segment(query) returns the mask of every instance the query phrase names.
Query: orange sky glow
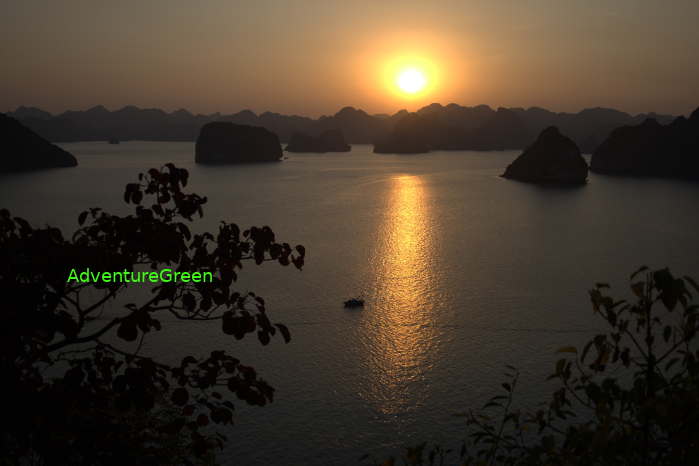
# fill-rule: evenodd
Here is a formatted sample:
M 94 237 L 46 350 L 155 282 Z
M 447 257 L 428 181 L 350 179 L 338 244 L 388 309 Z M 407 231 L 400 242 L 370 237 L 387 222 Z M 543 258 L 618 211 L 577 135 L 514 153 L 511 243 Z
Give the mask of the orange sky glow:
M 533 0 L 529 2 L 472 0 L 429 2 L 402 0 L 338 2 L 263 0 L 253 2 L 162 0 L 102 3 L 83 0 L 47 1 L 32 0 L 5 4 L 0 20 L 3 66 L 0 111 L 12 110 L 19 105 L 33 105 L 55 112 L 102 104 L 111 109 L 132 105 L 173 110 L 183 107 L 195 113 L 234 112 L 244 109 L 315 116 L 334 113 L 346 104 L 374 113 L 392 113 L 403 108 L 413 110 L 433 102 L 515 107 L 539 106 L 556 111 L 574 111 L 597 106 L 612 107 L 632 113 L 655 111 L 682 115 L 699 105 L 699 31 L 694 23 L 699 16 L 699 1 L 676 0 L 671 9 L 653 0 L 589 1 Z M 396 85 L 397 73 L 412 66 L 424 74 L 426 86 L 416 93 L 404 92 Z

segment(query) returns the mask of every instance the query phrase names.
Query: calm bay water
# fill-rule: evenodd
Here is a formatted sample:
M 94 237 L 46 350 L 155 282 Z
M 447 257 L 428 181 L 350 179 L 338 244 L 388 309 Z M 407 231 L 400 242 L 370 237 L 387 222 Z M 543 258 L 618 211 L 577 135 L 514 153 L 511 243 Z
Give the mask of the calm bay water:
M 291 154 L 280 164 L 212 167 L 194 166 L 192 143 L 129 142 L 114 146 L 103 143 L 62 144 L 79 159 L 79 167 L 0 176 L 0 205 L 38 225 L 51 224 L 72 232 L 80 211 L 93 205 L 126 214 L 122 187 L 141 171 L 170 162 L 190 170 L 190 189 L 210 198 L 197 229 L 214 229 L 221 219 L 244 226 L 269 224 L 280 240 L 307 246 L 307 261 L 303 272 L 270 264 L 244 267 L 238 288 L 255 291 L 266 299 L 271 320 L 288 324 L 293 336 L 290 345 L 275 340 L 266 348 L 253 341 L 234 342 L 215 325 L 190 325 L 167 321 L 164 332 L 149 341 L 146 352 L 177 361 L 186 353 L 205 354 L 213 348 L 225 348 L 256 368 L 277 389 L 275 403 L 260 409 L 237 404 L 236 425 L 229 430 L 229 446 L 219 457 L 224 464 L 353 465 L 364 452 L 382 459 L 422 440 L 438 441 L 447 447 L 458 447 L 465 434 L 464 419 L 453 414 L 479 406 L 499 388 L 505 363 L 521 369 L 520 404 L 527 406 L 544 400 L 551 386 L 543 380 L 551 371 L 557 347 L 581 343 L 601 328 L 590 307 L 586 291 L 597 281 L 609 281 L 619 297 L 626 297 L 628 274 L 644 263 L 652 267 L 670 266 L 676 273 L 699 277 L 698 205 L 699 185 L 679 181 L 591 176 L 587 186 L 572 189 L 544 188 L 498 178 L 517 152 L 443 152 L 405 156 L 371 154 L 371 146 L 355 146 L 350 154 Z M 344 310 L 341 302 L 358 295 L 368 303 L 364 310 Z

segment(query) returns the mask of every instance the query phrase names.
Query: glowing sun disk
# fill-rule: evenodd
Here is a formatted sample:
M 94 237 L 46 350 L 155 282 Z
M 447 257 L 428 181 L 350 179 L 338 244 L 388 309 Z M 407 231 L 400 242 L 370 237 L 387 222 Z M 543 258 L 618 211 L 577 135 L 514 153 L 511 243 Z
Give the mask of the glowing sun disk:
M 427 85 L 427 80 L 423 72 L 415 68 L 408 68 L 403 70 L 398 74 L 396 82 L 399 88 L 406 93 L 413 94 L 422 90 Z

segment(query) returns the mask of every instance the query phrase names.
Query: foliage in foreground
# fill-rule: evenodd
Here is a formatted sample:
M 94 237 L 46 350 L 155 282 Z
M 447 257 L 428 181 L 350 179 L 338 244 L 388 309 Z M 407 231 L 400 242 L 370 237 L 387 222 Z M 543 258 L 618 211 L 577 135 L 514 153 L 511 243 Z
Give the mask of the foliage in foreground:
M 269 322 L 263 299 L 253 293 L 238 293 L 232 288 L 244 261 L 271 262 L 303 268 L 305 248 L 277 242 L 269 226 L 241 231 L 235 224 L 221 223 L 217 233 L 191 234 L 188 225 L 196 214 L 202 217 L 206 198 L 184 192 L 189 173 L 169 164 L 140 175 L 138 183 L 127 184 L 123 199 L 136 207 L 131 215 L 121 217 L 93 207 L 79 215 L 80 227 L 71 239 L 65 239 L 60 230 L 52 227 L 34 228 L 26 221 L 0 209 L 0 292 L 3 298 L 3 323 L 0 327 L 0 366 L 5 404 L 0 421 L 0 444 L 4 463 L 58 464 L 175 464 L 210 457 L 213 448 L 223 446 L 224 438 L 213 426 L 233 423 L 233 397 L 260 407 L 273 400 L 274 389 L 257 375 L 256 371 L 222 349 L 203 357 L 181 354 L 181 364 L 171 365 L 139 353 L 145 336 L 161 329 L 163 315 L 186 321 L 210 321 L 234 341 L 253 333 L 264 346 L 278 333 L 288 343 L 290 336 L 286 326 Z M 105 305 L 116 300 L 127 289 L 124 283 L 66 283 L 70 270 L 115 271 L 157 270 L 168 267 L 181 272 L 213 272 L 213 283 L 160 283 L 145 300 L 114 307 L 109 315 L 103 315 Z
M 531 412 L 514 408 L 513 397 L 519 375 L 514 367 L 508 366 L 508 380 L 502 384 L 503 393 L 491 398 L 481 412 L 467 412 L 468 437 L 459 450 L 447 450 L 424 443 L 408 449 L 398 462 L 392 457 L 382 463 L 386 466 L 397 464 L 420 465 L 454 464 L 475 465 L 675 465 L 699 464 L 699 350 L 697 340 L 699 306 L 693 303 L 691 291 L 699 292 L 699 286 L 691 277 L 675 278 L 667 268 L 651 272 L 644 266 L 630 276 L 632 300 L 616 300 L 608 294 L 609 284 L 599 283 L 589 292 L 594 312 L 603 319 L 608 328 L 608 333 L 596 335 L 580 349 L 570 346 L 558 350 L 564 356 L 556 362 L 554 373 L 548 379 L 557 382 L 550 399 L 541 409 Z

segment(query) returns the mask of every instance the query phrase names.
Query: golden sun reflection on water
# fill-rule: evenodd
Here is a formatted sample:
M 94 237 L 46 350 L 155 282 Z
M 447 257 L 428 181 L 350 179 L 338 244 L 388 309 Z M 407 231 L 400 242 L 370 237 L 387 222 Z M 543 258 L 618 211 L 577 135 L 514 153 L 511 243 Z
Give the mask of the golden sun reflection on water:
M 434 226 L 430 214 L 427 189 L 418 176 L 400 176 L 390 180 L 390 187 L 383 221 L 379 227 L 373 263 L 374 283 L 370 300 L 362 324 L 362 338 L 366 352 L 366 381 L 362 395 L 384 414 L 397 414 L 417 406 L 423 397 L 424 379 L 432 365 L 435 342 L 434 313 L 437 298 L 434 294 Z

